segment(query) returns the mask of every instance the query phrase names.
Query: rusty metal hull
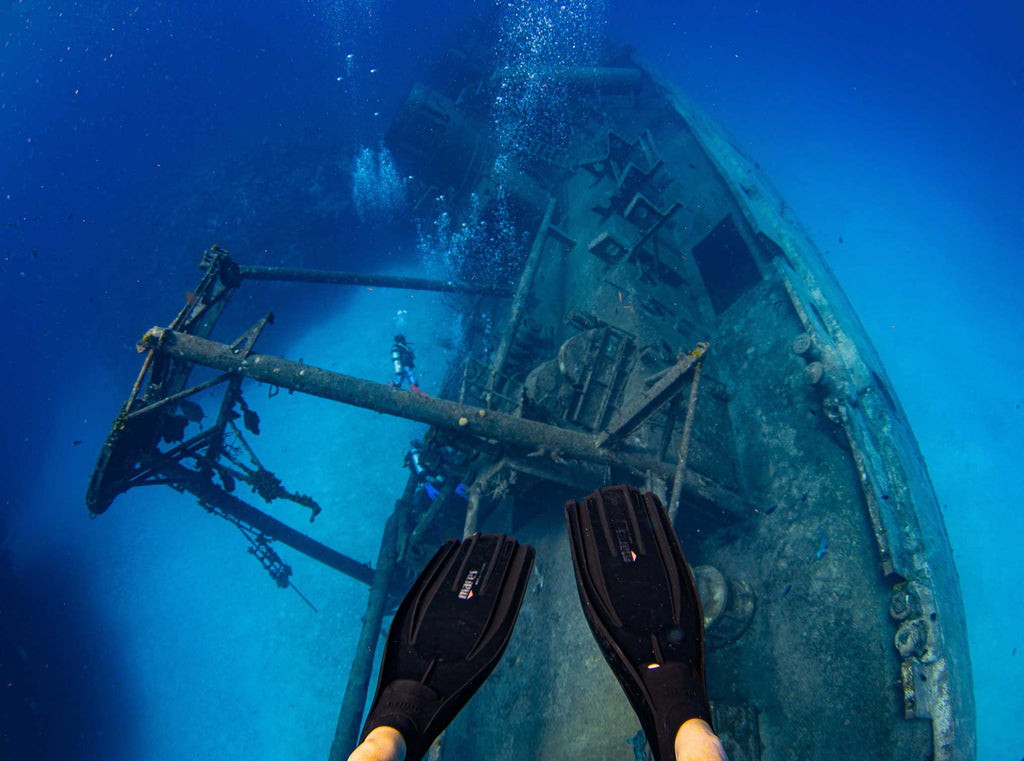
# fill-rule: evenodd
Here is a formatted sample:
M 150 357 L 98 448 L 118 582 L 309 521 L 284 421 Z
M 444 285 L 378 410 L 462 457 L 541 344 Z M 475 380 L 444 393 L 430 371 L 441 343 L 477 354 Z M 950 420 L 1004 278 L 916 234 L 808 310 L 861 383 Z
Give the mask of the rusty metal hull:
M 708 681 L 718 729 L 733 761 L 779 758 L 845 760 L 853 747 L 896 760 L 975 758 L 974 704 L 963 605 L 941 511 L 912 431 L 866 333 L 814 244 L 758 169 L 699 109 L 661 84 L 627 53 L 611 51 L 599 70 L 544 71 L 572 135 L 556 147 L 531 138 L 499 158 L 489 106 L 495 81 L 475 44 L 445 59 L 466 66 L 453 80 L 416 85 L 388 133 L 388 144 L 425 216 L 440 187 L 454 223 L 503 214 L 502 223 L 536 233 L 518 265 L 518 287 L 487 281 L 487 269 L 453 274 L 463 287 L 411 279 L 374 281 L 382 286 L 445 289 L 468 326 L 464 363 L 452 367 L 442 398 L 430 398 L 252 350 L 269 316 L 232 344 L 211 340 L 212 325 L 244 278 L 343 283 L 365 282 L 362 275 L 241 267 L 215 246 L 204 260 L 206 275 L 189 304 L 169 326 L 150 330 L 138 346 L 148 359 L 100 457 L 86 500 L 92 514 L 104 513 L 118 494 L 143 483 L 163 483 L 194 493 L 202 505 L 246 529 L 255 555 L 282 587 L 291 572 L 266 544 L 273 538 L 372 585 L 370 602 L 331 757 L 342 759 L 353 744 L 382 613 L 443 534 L 459 528 L 513 532 L 539 549 L 531 589 L 503 664 L 454 723 L 443 744 L 446 758 L 626 758 L 637 723 L 602 659 L 579 609 L 562 520 L 561 502 L 609 483 L 628 482 L 672 499 L 678 533 L 703 585 L 708 643 Z M 446 479 L 430 509 L 413 510 L 418 479 L 406 483 L 374 571 L 277 524 L 229 494 L 239 478 L 266 500 L 282 498 L 319 513 L 313 497 L 289 491 L 261 466 L 235 419 L 255 436 L 259 418 L 241 397 L 244 378 L 429 424 L 425 456 Z M 182 442 L 188 395 L 221 384 L 226 390 L 215 425 Z M 472 328 L 483 311 L 495 315 L 503 333 L 497 342 Z M 189 373 L 198 364 L 223 374 L 188 389 Z M 465 501 L 451 497 L 458 483 L 467 485 Z
M 710 341 L 685 471 L 734 495 L 744 510 L 698 511 L 684 495 L 677 524 L 690 560 L 718 569 L 744 607 L 745 622 L 710 634 L 709 687 L 730 758 L 846 758 L 852 747 L 875 748 L 887 758 L 972 759 L 975 754 L 973 693 L 962 599 L 941 513 L 915 439 L 867 335 L 814 244 L 759 170 L 698 108 L 652 79 L 636 61 L 622 55 L 604 64 L 635 84 L 628 93 L 576 90 L 562 94 L 575 139 L 556 152 L 522 145 L 512 168 L 525 217 L 540 219 L 539 197 L 557 199 L 551 222 L 560 234 L 544 249 L 525 319 L 549 336 L 555 357 L 544 362 L 543 349 L 504 373 L 523 379 L 524 414 L 608 439 L 614 418 L 651 387 L 640 379 L 656 376 L 699 341 Z M 607 675 L 578 612 L 556 503 L 565 490 L 539 488 L 518 493 L 519 538 L 538 544 L 537 581 L 507 658 L 510 664 L 460 719 L 446 744 L 455 758 L 624 757 L 623 744 L 635 728 L 625 702 Z M 392 151 L 425 185 L 459 187 L 462 199 L 491 197 L 504 180 L 477 159 L 475 176 L 447 179 L 437 164 L 423 163 L 417 108 L 427 97 L 460 132 L 438 139 L 436 117 L 428 133 L 458 155 L 460 140 L 487 141 L 489 126 L 464 102 L 421 86 L 389 136 Z M 658 407 L 625 437 L 631 448 L 674 468 L 685 416 L 684 392 Z M 654 467 L 643 480 L 634 472 L 613 474 L 665 493 L 664 471 Z

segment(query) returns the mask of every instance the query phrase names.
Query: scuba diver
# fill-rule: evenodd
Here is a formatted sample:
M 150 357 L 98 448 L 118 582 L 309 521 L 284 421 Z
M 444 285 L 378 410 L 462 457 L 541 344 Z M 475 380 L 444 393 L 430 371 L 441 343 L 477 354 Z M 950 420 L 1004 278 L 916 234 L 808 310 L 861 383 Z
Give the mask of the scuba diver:
M 413 439 L 403 457 L 403 464 L 416 479 L 426 501 L 431 503 L 438 498 L 450 475 L 449 467 L 459 465 L 465 456 L 448 446 L 439 446 L 433 441 L 429 447 L 421 440 Z M 466 484 L 458 483 L 454 490 L 455 494 L 466 499 Z M 422 493 L 417 488 L 417 494 Z
M 417 385 L 415 376 L 413 372 L 415 365 L 415 355 L 410 345 L 406 340 L 404 334 L 396 334 L 394 338 L 394 343 L 391 350 L 391 356 L 395 374 L 395 380 L 388 383 L 389 387 L 401 388 L 404 381 L 408 380 L 410 389 L 415 393 L 422 393 Z
M 581 501 L 566 504 L 570 546 L 580 600 L 591 631 L 641 723 L 655 761 L 729 761 L 714 731 L 705 682 L 703 616 L 695 583 L 665 509 L 657 497 L 624 485 L 600 489 Z M 357 747 L 347 761 L 419 761 L 497 665 L 512 634 L 532 568 L 535 550 L 503 534 L 477 534 L 460 541 L 450 540 L 439 549 L 398 608 L 388 634 L 377 689 Z
M 420 484 L 437 478 L 437 476 L 429 470 L 423 461 L 425 445 L 423 441 L 419 439 L 415 439 L 410 442 L 409 448 L 406 451 L 403 460 L 403 465 L 408 468 Z

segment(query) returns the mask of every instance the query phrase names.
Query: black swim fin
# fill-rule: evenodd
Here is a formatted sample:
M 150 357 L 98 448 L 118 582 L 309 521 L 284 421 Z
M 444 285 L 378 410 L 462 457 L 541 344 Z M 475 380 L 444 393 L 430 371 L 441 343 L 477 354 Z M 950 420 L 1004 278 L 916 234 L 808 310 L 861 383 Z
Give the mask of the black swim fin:
M 585 616 L 601 649 L 637 715 L 657 761 L 674 760 L 674 740 L 680 726 L 688 719 L 699 718 L 712 724 L 705 683 L 703 617 L 695 583 L 665 509 L 653 494 L 644 495 L 630 486 L 601 488 L 578 503 L 569 501 L 566 506 L 570 542 L 578 589 Z
M 535 554 L 533 547 L 519 544 L 509 536 L 494 534 L 474 534 L 463 541 L 449 540 L 435 554 L 399 607 L 391 625 L 381 667 L 378 687 L 361 736 L 361 742 L 375 727 L 388 726 L 400 731 L 407 746 L 406 761 L 418 761 L 495 668 L 511 636 L 527 586 Z

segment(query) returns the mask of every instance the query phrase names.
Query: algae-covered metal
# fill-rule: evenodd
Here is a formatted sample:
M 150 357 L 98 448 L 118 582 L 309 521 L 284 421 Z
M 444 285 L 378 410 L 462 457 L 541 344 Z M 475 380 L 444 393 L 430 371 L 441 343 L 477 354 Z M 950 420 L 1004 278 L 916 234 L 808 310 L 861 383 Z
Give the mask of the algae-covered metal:
M 562 501 L 613 482 L 628 482 L 678 502 L 676 526 L 704 596 L 708 637 L 708 681 L 718 729 L 733 761 L 779 758 L 844 759 L 855 749 L 892 759 L 974 759 L 975 752 L 972 682 L 959 584 L 937 501 L 912 432 L 865 332 L 816 247 L 762 175 L 697 108 L 659 83 L 626 52 L 610 51 L 599 69 L 541 72 L 561 89 L 567 132 L 559 146 L 529 140 L 499 162 L 489 104 L 496 80 L 477 45 L 446 55 L 440 73 L 413 88 L 386 139 L 424 214 L 439 194 L 455 222 L 497 212 L 533 237 L 515 283 L 459 288 L 453 304 L 468 321 L 463 361 L 452 367 L 443 398 L 430 398 L 252 351 L 263 322 L 232 345 L 209 340 L 209 319 L 247 275 L 272 280 L 273 271 L 238 266 L 223 251 L 212 251 L 198 296 L 172 325 L 149 332 L 140 346 L 149 358 L 101 456 L 88 501 L 95 514 L 133 484 L 161 478 L 195 493 L 206 507 L 246 520 L 272 539 L 278 527 L 211 493 L 235 478 L 263 475 L 225 462 L 219 439 L 240 413 L 242 377 L 422 421 L 432 426 L 418 457 L 440 476 L 431 508 L 415 511 L 409 505 L 421 485 L 410 475 L 383 548 L 361 642 L 373 647 L 388 594 L 396 597 L 444 531 L 466 529 L 510 531 L 539 549 L 533 582 L 504 662 L 447 733 L 442 752 L 446 758 L 628 758 L 637 724 L 592 640 L 578 607 L 562 520 Z M 196 364 L 217 368 L 229 390 L 212 434 L 169 448 L 160 441 L 180 402 L 199 387 L 186 388 L 187 371 Z M 342 758 L 352 746 L 370 671 L 362 658 L 355 665 L 331 758 Z M 288 536 L 295 549 L 319 552 L 340 569 L 369 582 L 370 571 Z M 495 339 L 471 327 L 484 311 L 499 316 L 504 329 Z M 339 274 L 281 271 L 289 279 L 346 281 Z M 466 500 L 452 498 L 457 484 L 466 485 Z M 281 487 L 274 495 L 303 501 Z
M 937 501 L 912 433 L 874 349 L 820 253 L 754 164 L 690 103 L 653 79 L 629 54 L 613 54 L 590 74 L 575 69 L 561 106 L 573 136 L 554 149 L 539 142 L 523 145 L 499 166 L 480 154 L 496 142 L 483 100 L 490 95 L 490 72 L 467 49 L 445 61 L 466 60 L 461 75 L 415 87 L 388 138 L 396 161 L 416 177 L 425 196 L 432 188 L 468 205 L 511 194 L 520 218 L 541 219 L 543 198 L 555 198 L 558 207 L 541 228 L 559 230 L 543 253 L 525 320 L 533 330 L 518 332 L 526 348 L 518 364 L 499 368 L 522 385 L 501 392 L 520 401 L 519 414 L 595 434 L 605 447 L 625 446 L 673 467 L 679 462 L 689 381 L 648 408 L 638 425 L 615 426 L 697 342 L 709 341 L 684 472 L 687 482 L 702 482 L 720 501 L 684 494 L 677 524 L 690 559 L 719 573 L 721 595 L 734 598 L 732 616 L 709 622 L 709 687 L 731 758 L 843 758 L 854 748 L 873 748 L 888 758 L 973 758 L 975 737 L 971 674 L 959 585 Z M 556 505 L 558 477 L 517 484 L 517 510 L 531 517 L 522 527 L 526 539 L 551 548 L 538 553 L 539 601 L 529 604 L 510 654 L 521 673 L 550 674 L 551 691 L 539 695 L 532 680 L 510 678 L 491 700 L 531 708 L 514 713 L 514 727 L 479 729 L 498 709 L 482 699 L 450 741 L 456 756 L 484 753 L 493 758 L 617 757 L 633 729 L 627 715 L 616 733 L 595 706 L 620 716 L 625 705 L 600 677 L 573 599 Z M 630 473 L 614 468 L 592 480 L 629 480 L 667 494 L 663 468 Z

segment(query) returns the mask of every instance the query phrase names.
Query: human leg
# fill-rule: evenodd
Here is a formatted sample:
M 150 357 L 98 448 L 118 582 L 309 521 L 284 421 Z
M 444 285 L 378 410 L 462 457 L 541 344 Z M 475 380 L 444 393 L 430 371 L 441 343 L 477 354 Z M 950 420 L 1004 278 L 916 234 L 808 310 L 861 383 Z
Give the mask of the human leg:
M 404 761 L 406 754 L 406 744 L 400 733 L 391 727 L 378 727 L 370 731 L 363 742 L 348 756 L 348 761 Z
M 697 718 L 685 721 L 677 732 L 674 743 L 675 761 L 728 761 L 728 757 L 719 739 L 709 724 L 702 720 Z

